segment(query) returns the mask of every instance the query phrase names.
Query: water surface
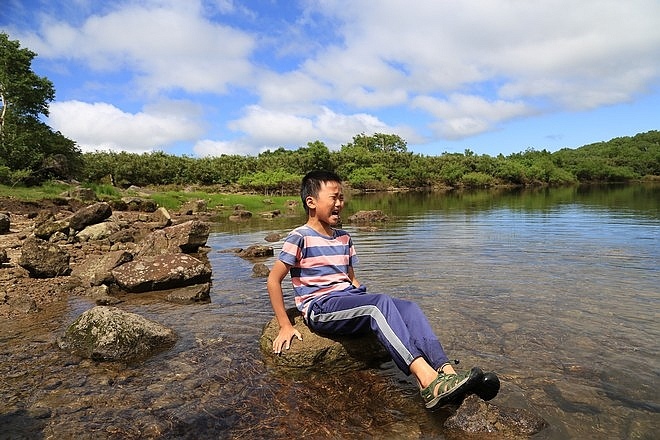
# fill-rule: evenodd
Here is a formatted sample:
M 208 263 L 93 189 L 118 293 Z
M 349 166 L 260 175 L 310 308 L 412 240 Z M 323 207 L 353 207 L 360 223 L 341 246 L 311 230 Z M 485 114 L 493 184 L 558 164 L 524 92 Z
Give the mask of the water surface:
M 541 439 L 590 438 L 656 438 L 660 407 L 657 390 L 659 370 L 660 230 L 659 188 L 644 186 L 435 194 L 368 195 L 350 199 L 344 218 L 359 209 L 382 209 L 392 220 L 374 229 L 344 224 L 354 239 L 360 259 L 356 274 L 371 292 L 383 292 L 418 302 L 429 318 L 451 358 L 460 359 L 459 368 L 476 364 L 499 373 L 504 385 L 494 404 L 528 408 L 545 418 L 551 426 L 536 437 Z M 263 243 L 267 232 L 286 232 L 304 220 L 299 215 L 273 221 L 260 220 L 247 224 L 216 224 L 208 242 L 213 270 L 212 304 L 184 306 L 168 304 L 154 295 L 136 295 L 120 306 L 173 327 L 180 337 L 174 349 L 138 365 L 90 362 L 59 351 L 52 342 L 76 316 L 93 305 L 87 298 L 76 298 L 15 322 L 0 322 L 0 438 L 443 438 L 442 421 L 452 413 L 449 409 L 426 412 L 413 382 L 388 362 L 380 369 L 335 376 L 317 374 L 305 379 L 282 377 L 265 365 L 257 343 L 263 325 L 272 317 L 264 279 L 252 278 L 252 263 L 220 250 Z M 287 300 L 291 305 L 291 289 L 285 280 Z M 276 254 L 282 243 L 273 243 Z

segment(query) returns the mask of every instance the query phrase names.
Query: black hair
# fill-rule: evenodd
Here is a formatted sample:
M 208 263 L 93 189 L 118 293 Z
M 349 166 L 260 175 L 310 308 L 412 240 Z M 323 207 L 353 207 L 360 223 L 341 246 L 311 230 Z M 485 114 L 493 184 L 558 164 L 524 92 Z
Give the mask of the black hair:
M 322 170 L 316 170 L 308 173 L 304 176 L 302 180 L 300 193 L 304 209 L 309 214 L 309 208 L 306 202 L 306 198 L 310 196 L 314 197 L 318 197 L 323 182 L 334 182 L 341 183 L 342 181 L 340 177 L 334 172 Z

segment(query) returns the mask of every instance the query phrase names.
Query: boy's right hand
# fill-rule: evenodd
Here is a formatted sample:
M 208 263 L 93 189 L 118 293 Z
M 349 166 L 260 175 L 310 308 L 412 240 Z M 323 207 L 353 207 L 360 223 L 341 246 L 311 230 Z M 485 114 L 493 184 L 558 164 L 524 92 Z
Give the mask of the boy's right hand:
M 290 347 L 291 342 L 294 337 L 296 337 L 302 342 L 302 337 L 301 333 L 292 326 L 286 327 L 281 327 L 276 338 L 273 342 L 273 352 L 279 355 L 284 347 L 287 351 Z

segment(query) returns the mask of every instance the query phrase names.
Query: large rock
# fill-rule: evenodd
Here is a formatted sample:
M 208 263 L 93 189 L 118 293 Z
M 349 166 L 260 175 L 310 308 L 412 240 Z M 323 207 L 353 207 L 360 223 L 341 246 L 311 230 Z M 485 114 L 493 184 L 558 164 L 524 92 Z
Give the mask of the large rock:
M 69 190 L 69 197 L 74 198 L 80 200 L 84 202 L 93 202 L 97 200 L 97 197 L 94 190 L 90 188 L 81 187 L 77 187 Z
M 294 337 L 289 350 L 285 350 L 278 356 L 273 354 L 272 344 L 279 331 L 279 325 L 275 317 L 264 327 L 260 340 L 260 347 L 267 361 L 282 371 L 304 374 L 313 371 L 343 372 L 363 369 L 376 366 L 390 358 L 388 353 L 372 333 L 357 337 L 325 337 L 311 331 L 304 322 L 298 309 L 292 308 L 286 311 L 294 327 L 302 334 L 302 342 Z
M 69 263 L 70 257 L 67 253 L 58 246 L 33 236 L 25 240 L 21 249 L 21 255 L 18 264 L 27 270 L 32 278 L 50 278 L 63 275 L 67 275 L 70 271 Z
M 179 213 L 183 215 L 191 215 L 208 211 L 208 201 L 201 199 L 197 200 L 192 200 L 187 202 L 183 204 L 179 210 Z
M 111 271 L 116 283 L 127 292 L 141 292 L 170 289 L 197 284 L 210 282 L 211 276 L 211 270 L 208 265 L 189 255 L 181 253 L 177 254 L 166 254 L 149 257 L 143 257 L 124 264 Z
M 108 218 L 112 215 L 112 209 L 108 203 L 100 202 L 82 208 L 75 212 L 69 220 L 69 227 L 75 231 L 79 231 L 90 225 L 96 224 L 101 222 Z
M 176 334 L 170 329 L 136 314 L 123 311 L 115 307 L 97 306 L 80 315 L 68 328 L 65 333 L 58 341 L 59 347 L 83 357 L 98 360 L 120 361 L 129 362 L 144 359 L 156 353 L 172 347 L 176 341 Z
M 0 234 L 4 234 L 9 232 L 10 230 L 10 219 L 9 215 L 4 213 L 0 213 Z
M 154 231 L 143 239 L 138 254 L 139 257 L 180 252 L 189 253 L 198 251 L 200 247 L 204 246 L 208 239 L 210 228 L 208 223 L 195 220 L 191 220 L 177 225 Z
M 444 426 L 447 431 L 446 435 L 448 439 L 462 439 L 468 437 L 473 440 L 498 438 L 515 439 L 528 438 L 546 428 L 548 424 L 543 418 L 524 409 L 500 407 L 482 400 L 475 395 L 471 395 L 466 398 L 454 414 L 445 421 Z
M 133 260 L 133 255 L 128 252 L 119 250 L 98 255 L 91 256 L 87 258 L 73 269 L 71 275 L 80 278 L 87 286 L 98 286 L 102 284 L 110 284 L 115 281 L 111 271 L 119 266 Z

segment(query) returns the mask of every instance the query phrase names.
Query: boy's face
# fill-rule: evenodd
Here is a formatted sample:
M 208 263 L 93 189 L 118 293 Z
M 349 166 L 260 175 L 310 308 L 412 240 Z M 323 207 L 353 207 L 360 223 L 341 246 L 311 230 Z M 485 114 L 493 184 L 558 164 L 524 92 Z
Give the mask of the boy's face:
M 340 221 L 340 213 L 344 206 L 344 198 L 341 184 L 333 181 L 322 182 L 318 197 L 308 197 L 308 207 L 315 209 L 315 214 L 319 221 L 331 225 L 337 225 Z M 309 203 L 311 200 L 311 206 Z

